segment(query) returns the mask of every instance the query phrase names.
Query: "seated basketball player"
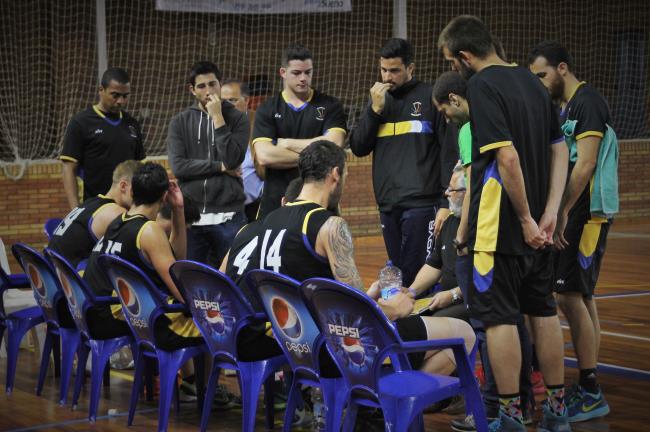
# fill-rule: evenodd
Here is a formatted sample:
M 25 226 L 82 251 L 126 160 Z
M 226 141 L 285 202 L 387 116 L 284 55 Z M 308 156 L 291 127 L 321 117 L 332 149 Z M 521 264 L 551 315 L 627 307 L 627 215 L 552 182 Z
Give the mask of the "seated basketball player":
M 336 207 L 340 200 L 347 173 L 345 165 L 345 151 L 332 142 L 320 140 L 311 144 L 301 152 L 298 165 L 303 183 L 303 188 L 297 200 L 270 213 L 262 222 L 260 231 L 266 240 L 255 252 L 260 267 L 284 274 L 300 281 L 313 277 L 325 277 L 335 279 L 360 290 L 365 290 L 355 263 L 351 233 L 344 219 L 326 209 Z M 413 309 L 413 298 L 404 290 L 388 300 L 380 299 L 379 290 L 375 286 L 366 293 L 376 301 L 389 319 L 394 320 L 400 336 L 406 341 L 458 337 L 464 338 L 468 353 L 473 346 L 475 338 L 471 327 L 463 321 L 452 318 L 409 316 Z M 431 373 L 449 374 L 456 368 L 451 350 L 409 354 L 412 367 Z
M 169 269 L 176 259 L 184 259 L 186 252 L 186 229 L 183 196 L 176 182 L 170 181 L 165 170 L 161 165 L 149 162 L 142 165 L 133 175 L 132 184 L 133 203 L 129 211 L 114 220 L 108 227 L 104 236 L 96 245 L 89 259 L 84 278 L 97 295 L 107 296 L 113 294 L 112 286 L 104 280 L 97 263 L 97 259 L 101 254 L 110 253 L 118 256 L 130 262 L 139 268 L 162 290 L 170 294 L 170 301 L 185 302 L 169 275 Z M 159 318 L 155 325 L 156 346 L 165 350 L 171 350 L 203 343 L 203 339 L 190 318 L 181 313 L 170 313 Z M 120 334 L 129 334 L 124 320 L 115 318 L 109 307 L 89 311 L 88 316 L 89 326 L 93 337 L 102 338 L 114 337 Z M 161 226 L 154 222 L 159 211 L 165 202 L 172 207 L 172 226 L 169 239 Z
M 88 199 L 68 213 L 55 230 L 49 242 L 48 247 L 66 258 L 71 264 L 79 269 L 80 265 L 84 265 L 97 241 L 103 236 L 109 224 L 118 216 L 124 213 L 132 205 L 131 190 L 131 180 L 134 172 L 142 163 L 132 160 L 128 160 L 119 164 L 114 170 L 111 187 L 105 195 L 101 194 Z

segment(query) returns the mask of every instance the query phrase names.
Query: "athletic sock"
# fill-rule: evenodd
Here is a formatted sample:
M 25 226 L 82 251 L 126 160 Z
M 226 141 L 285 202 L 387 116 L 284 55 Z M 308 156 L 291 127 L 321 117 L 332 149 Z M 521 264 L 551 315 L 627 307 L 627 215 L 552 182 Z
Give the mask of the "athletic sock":
M 562 416 L 565 412 L 564 391 L 564 387 L 563 383 L 558 385 L 546 385 L 547 398 L 548 404 L 554 414 L 558 416 Z
M 523 415 L 521 405 L 521 399 L 519 394 L 507 394 L 505 395 L 499 395 L 500 410 L 503 414 L 508 416 L 517 421 L 523 425 Z
M 580 369 L 579 374 L 579 385 L 583 388 L 589 393 L 594 394 L 599 394 L 599 386 L 597 382 L 597 370 L 594 368 L 591 369 Z

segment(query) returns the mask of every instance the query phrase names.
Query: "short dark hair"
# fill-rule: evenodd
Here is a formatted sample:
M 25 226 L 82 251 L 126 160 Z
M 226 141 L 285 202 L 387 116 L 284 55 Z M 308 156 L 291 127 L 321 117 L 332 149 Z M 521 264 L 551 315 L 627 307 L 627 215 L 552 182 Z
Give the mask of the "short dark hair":
M 304 61 L 309 59 L 313 59 L 312 53 L 304 46 L 299 43 L 292 43 L 287 47 L 283 53 L 282 60 L 282 66 L 288 66 L 290 61 L 295 60 Z
M 193 224 L 200 220 L 200 212 L 198 204 L 191 198 L 183 193 L 185 224 Z M 172 210 L 171 206 L 168 204 L 164 204 L 159 213 L 160 216 L 167 220 L 171 220 Z
M 224 80 L 220 82 L 222 87 L 226 85 L 238 85 L 240 89 L 240 92 L 243 97 L 249 97 L 250 95 L 250 89 L 248 83 L 235 79 L 224 79 Z
M 303 183 L 316 182 L 323 181 L 327 175 L 334 167 L 338 167 L 342 176 L 345 165 L 346 158 L 345 151 L 333 142 L 326 140 L 318 140 L 313 142 L 302 151 L 299 158 L 298 166 Z
M 221 71 L 216 64 L 208 61 L 199 61 L 192 66 L 188 79 L 188 83 L 194 86 L 198 75 L 204 75 L 208 74 L 213 73 L 217 79 L 217 80 L 222 81 L 223 76 Z
M 165 168 L 159 164 L 151 162 L 147 162 L 135 171 L 131 182 L 132 186 L 133 201 L 135 205 L 152 204 L 160 200 L 169 187 L 169 179 Z
M 383 58 L 389 59 L 390 58 L 399 58 L 402 60 L 403 64 L 407 66 L 413 62 L 414 54 L 414 50 L 411 43 L 408 40 L 399 38 L 391 38 L 386 41 L 379 51 L 379 55 Z
M 286 189 L 284 196 L 286 202 L 291 202 L 295 201 L 300 194 L 303 186 L 303 181 L 301 177 L 297 177 L 290 182 Z
M 110 84 L 111 81 L 115 81 L 120 84 L 127 84 L 130 82 L 130 78 L 128 72 L 124 69 L 116 67 L 111 67 L 106 70 L 103 74 L 101 79 L 100 84 L 103 88 L 107 88 Z
M 435 101 L 439 103 L 449 103 L 449 94 L 453 93 L 466 99 L 467 87 L 467 81 L 457 72 L 451 70 L 440 75 L 436 80 L 433 87 L 432 95 Z
M 461 15 L 452 19 L 442 31 L 439 36 L 438 41 L 438 47 L 441 51 L 445 46 L 453 56 L 457 57 L 461 51 L 466 51 L 471 53 L 478 58 L 484 58 L 495 50 L 495 42 L 486 25 L 478 17 L 470 15 Z
M 550 66 L 556 67 L 561 63 L 566 63 L 570 71 L 572 71 L 574 66 L 573 58 L 567 49 L 559 43 L 555 41 L 543 41 L 533 48 L 530 53 L 528 59 L 528 65 L 532 64 L 540 56 L 545 58 Z

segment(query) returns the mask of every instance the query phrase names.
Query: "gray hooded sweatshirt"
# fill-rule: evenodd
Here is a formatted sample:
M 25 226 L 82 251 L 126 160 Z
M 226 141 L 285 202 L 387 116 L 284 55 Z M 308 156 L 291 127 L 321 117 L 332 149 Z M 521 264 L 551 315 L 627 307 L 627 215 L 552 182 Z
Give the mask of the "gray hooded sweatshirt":
M 198 203 L 201 213 L 239 212 L 243 211 L 245 197 L 241 178 L 229 175 L 221 170 L 221 162 L 229 170 L 239 167 L 244 159 L 249 139 L 249 121 L 247 115 L 236 110 L 229 102 L 223 101 L 221 110 L 226 124 L 216 130 L 209 115 L 194 105 L 173 117 L 169 126 L 167 140 L 168 157 L 172 172 L 179 182 L 182 192 Z

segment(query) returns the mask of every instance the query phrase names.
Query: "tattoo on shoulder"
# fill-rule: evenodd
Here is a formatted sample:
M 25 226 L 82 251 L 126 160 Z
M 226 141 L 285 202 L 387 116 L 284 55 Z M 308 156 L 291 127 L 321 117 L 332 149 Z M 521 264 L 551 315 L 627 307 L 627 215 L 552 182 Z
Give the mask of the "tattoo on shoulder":
M 351 233 L 345 220 L 339 217 L 332 217 L 327 222 L 330 226 L 328 239 L 332 256 L 330 257 L 331 265 L 335 279 L 358 289 L 363 289 L 363 284 L 354 261 L 354 248 Z

